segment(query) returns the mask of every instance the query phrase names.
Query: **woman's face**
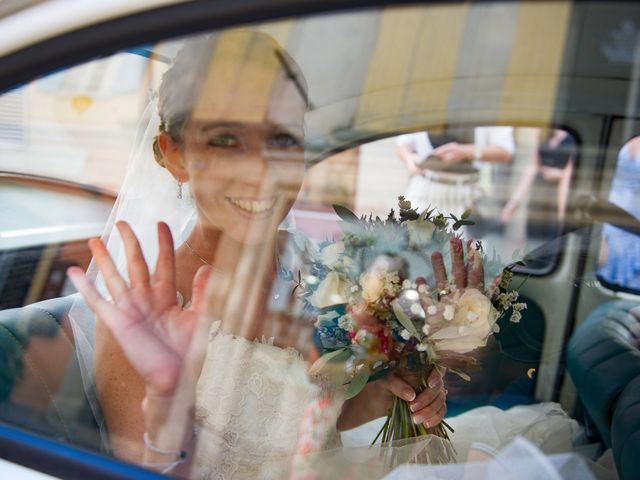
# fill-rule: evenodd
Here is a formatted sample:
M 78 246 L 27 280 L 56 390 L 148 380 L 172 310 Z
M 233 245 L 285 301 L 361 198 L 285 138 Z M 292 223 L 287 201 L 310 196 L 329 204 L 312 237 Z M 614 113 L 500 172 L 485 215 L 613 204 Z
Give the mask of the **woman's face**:
M 281 72 L 265 72 L 258 68 L 244 71 L 244 75 L 259 75 L 251 81 L 237 81 L 224 92 L 209 90 L 206 85 L 191 118 L 185 127 L 182 144 L 182 154 L 190 188 L 198 210 L 200 225 L 217 228 L 237 241 L 248 244 L 262 243 L 274 233 L 293 205 L 302 183 L 304 171 L 303 122 L 306 104 L 294 82 Z

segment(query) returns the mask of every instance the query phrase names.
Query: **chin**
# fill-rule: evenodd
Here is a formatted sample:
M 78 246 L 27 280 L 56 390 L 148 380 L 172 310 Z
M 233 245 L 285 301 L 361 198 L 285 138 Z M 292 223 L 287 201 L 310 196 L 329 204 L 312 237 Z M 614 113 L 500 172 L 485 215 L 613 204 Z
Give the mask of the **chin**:
M 262 244 L 266 244 L 277 235 L 279 225 L 283 219 L 278 220 L 275 219 L 269 220 L 249 222 L 238 222 L 233 229 L 227 230 L 228 235 L 240 243 L 250 246 L 256 246 Z

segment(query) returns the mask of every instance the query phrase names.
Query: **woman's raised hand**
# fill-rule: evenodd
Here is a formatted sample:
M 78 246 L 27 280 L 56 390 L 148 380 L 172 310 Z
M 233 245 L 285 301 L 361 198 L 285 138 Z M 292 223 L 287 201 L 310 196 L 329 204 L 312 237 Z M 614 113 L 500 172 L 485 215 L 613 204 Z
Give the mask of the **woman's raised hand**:
M 116 224 L 122 237 L 128 262 L 129 284 L 121 276 L 101 239 L 89 240 L 89 247 L 103 275 L 106 286 L 111 296 L 111 301 L 104 298 L 79 267 L 71 267 L 68 271 L 69 277 L 89 306 L 107 326 L 122 349 L 129 362 L 141 377 L 146 387 L 147 397 L 164 398 L 172 397 L 181 383 L 188 379 L 190 390 L 194 387 L 202 365 L 205 347 L 197 339 L 207 338 L 208 325 L 205 316 L 201 314 L 205 306 L 204 295 L 211 268 L 205 265 L 199 269 L 193 280 L 192 299 L 191 307 L 183 310 L 177 303 L 175 280 L 176 276 L 173 240 L 168 226 L 164 223 L 158 223 L 159 251 L 155 272 L 150 273 L 135 234 L 127 223 L 121 221 Z
M 475 288 L 481 290 L 484 288 L 484 268 L 482 256 L 471 239 L 467 243 L 467 261 L 465 262 L 463 245 L 462 241 L 459 237 L 455 237 L 450 240 L 451 258 L 451 273 L 453 276 L 453 282 L 457 290 L 463 290 L 466 288 Z M 450 284 L 443 258 L 441 252 L 434 252 L 431 257 L 432 264 L 437 288 L 441 296 L 451 294 Z

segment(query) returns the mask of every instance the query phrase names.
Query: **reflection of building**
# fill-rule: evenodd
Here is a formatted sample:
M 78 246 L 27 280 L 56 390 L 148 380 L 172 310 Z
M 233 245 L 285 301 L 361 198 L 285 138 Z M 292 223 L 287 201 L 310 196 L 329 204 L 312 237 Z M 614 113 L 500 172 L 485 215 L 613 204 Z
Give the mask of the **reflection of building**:
M 147 100 L 146 91 L 153 80 L 159 78 L 155 71 L 157 67 L 140 55 L 124 53 L 47 76 L 23 89 L 19 89 L 0 97 L 0 170 L 13 171 L 49 176 L 86 183 L 110 189 L 117 190 L 122 178 L 136 130 L 136 123 Z

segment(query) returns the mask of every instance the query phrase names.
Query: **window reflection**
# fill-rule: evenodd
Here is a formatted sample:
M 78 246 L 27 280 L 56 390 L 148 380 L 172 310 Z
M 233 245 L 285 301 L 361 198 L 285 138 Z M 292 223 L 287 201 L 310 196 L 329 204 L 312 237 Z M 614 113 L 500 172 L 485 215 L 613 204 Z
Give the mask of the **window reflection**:
M 637 226 L 630 218 L 618 224 L 605 223 L 602 232 L 602 241 L 599 259 L 598 275 L 608 284 L 616 288 L 627 289 L 633 291 L 640 291 L 640 238 Z M 611 192 L 608 200 L 639 221 L 640 216 L 640 136 L 636 136 L 623 145 L 618 154 L 617 161 L 611 184 Z

